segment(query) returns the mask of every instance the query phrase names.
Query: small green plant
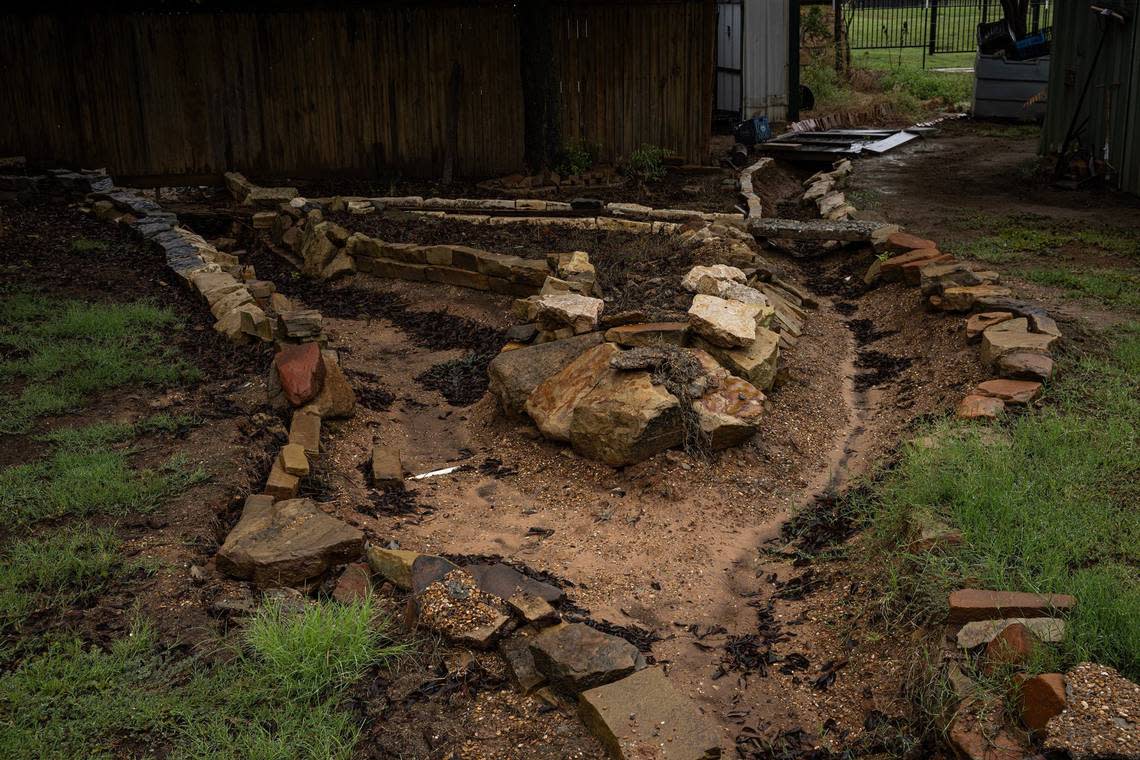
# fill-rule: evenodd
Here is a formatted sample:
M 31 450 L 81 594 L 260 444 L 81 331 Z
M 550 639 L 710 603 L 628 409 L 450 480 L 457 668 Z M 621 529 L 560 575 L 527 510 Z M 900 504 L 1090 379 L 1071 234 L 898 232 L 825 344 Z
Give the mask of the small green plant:
M 599 149 L 584 140 L 580 140 L 563 146 L 558 156 L 554 169 L 562 176 L 566 177 L 579 175 L 587 171 L 596 163 Z
M 664 162 L 666 154 L 665 150 L 655 145 L 646 144 L 637 148 L 631 155 L 626 166 L 627 174 L 639 182 L 644 183 L 659 181 L 667 174 Z
M 1108 269 L 1102 269 L 1075 271 L 1057 268 L 1026 269 L 1018 274 L 1024 278 L 1040 284 L 1064 289 L 1070 297 L 1090 297 L 1109 305 L 1133 309 L 1140 309 L 1140 273 Z

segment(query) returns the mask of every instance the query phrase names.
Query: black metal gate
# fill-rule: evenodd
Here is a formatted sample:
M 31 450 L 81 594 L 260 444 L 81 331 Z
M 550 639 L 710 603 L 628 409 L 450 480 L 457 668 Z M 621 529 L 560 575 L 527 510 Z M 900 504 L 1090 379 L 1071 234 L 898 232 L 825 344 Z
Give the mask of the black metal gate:
M 1003 17 L 1000 0 L 847 0 L 841 4 L 848 49 L 925 48 L 928 54 L 974 52 L 977 47 L 977 28 L 980 23 L 995 21 Z M 1030 0 L 1027 28 L 1032 32 L 1051 25 L 1053 0 Z

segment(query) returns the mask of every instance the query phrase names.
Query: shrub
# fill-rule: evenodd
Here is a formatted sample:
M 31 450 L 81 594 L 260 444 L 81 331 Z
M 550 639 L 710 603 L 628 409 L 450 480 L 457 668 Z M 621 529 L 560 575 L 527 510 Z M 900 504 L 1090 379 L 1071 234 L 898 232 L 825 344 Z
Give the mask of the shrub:
M 643 144 L 632 153 L 626 166 L 626 171 L 628 175 L 640 182 L 660 181 L 667 173 L 664 164 L 665 150 L 655 145 Z
M 590 169 L 596 162 L 599 151 L 597 146 L 592 145 L 582 140 L 562 146 L 555 165 L 555 169 L 561 176 L 570 176 L 582 174 Z

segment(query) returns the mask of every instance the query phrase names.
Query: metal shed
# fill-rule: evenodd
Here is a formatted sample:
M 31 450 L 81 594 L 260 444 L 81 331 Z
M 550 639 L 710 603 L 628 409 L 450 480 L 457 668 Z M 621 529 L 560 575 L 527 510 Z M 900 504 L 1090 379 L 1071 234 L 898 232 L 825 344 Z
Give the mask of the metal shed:
M 789 0 L 736 0 L 732 2 L 718 2 L 717 63 L 717 111 L 742 117 L 767 116 L 770 121 L 786 121 L 788 114 L 788 72 Z
M 1119 188 L 1134 193 L 1140 193 L 1140 37 L 1137 0 L 1103 0 L 1096 4 L 1122 13 L 1128 21 L 1121 24 L 1093 13 L 1087 0 L 1058 0 L 1055 10 L 1047 111 L 1042 137 L 1042 152 L 1053 153 L 1060 150 L 1081 98 L 1081 91 L 1091 71 L 1092 77 L 1076 120 L 1081 125 L 1077 141 L 1115 169 Z M 1103 36 L 1103 46 L 1097 55 Z

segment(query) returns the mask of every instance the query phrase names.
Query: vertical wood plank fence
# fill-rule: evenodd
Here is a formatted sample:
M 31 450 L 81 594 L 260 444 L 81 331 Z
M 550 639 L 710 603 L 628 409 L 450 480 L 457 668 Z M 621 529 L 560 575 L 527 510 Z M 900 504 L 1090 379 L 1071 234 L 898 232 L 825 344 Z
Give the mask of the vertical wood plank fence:
M 256 176 L 440 176 L 452 141 L 457 176 L 482 177 L 522 170 L 524 136 L 518 24 L 509 2 L 472 5 L 433 4 L 331 8 L 269 12 L 0 15 L 0 155 L 26 155 L 30 161 L 105 167 L 116 177 L 207 179 L 234 168 Z M 711 127 L 714 16 L 712 4 L 705 0 L 630 3 L 561 3 L 556 6 L 554 68 L 561 90 L 563 137 L 598 143 L 607 161 L 626 156 L 642 143 L 658 144 L 697 162 L 705 155 Z M 458 114 L 449 112 L 451 81 L 457 65 L 460 79 Z

